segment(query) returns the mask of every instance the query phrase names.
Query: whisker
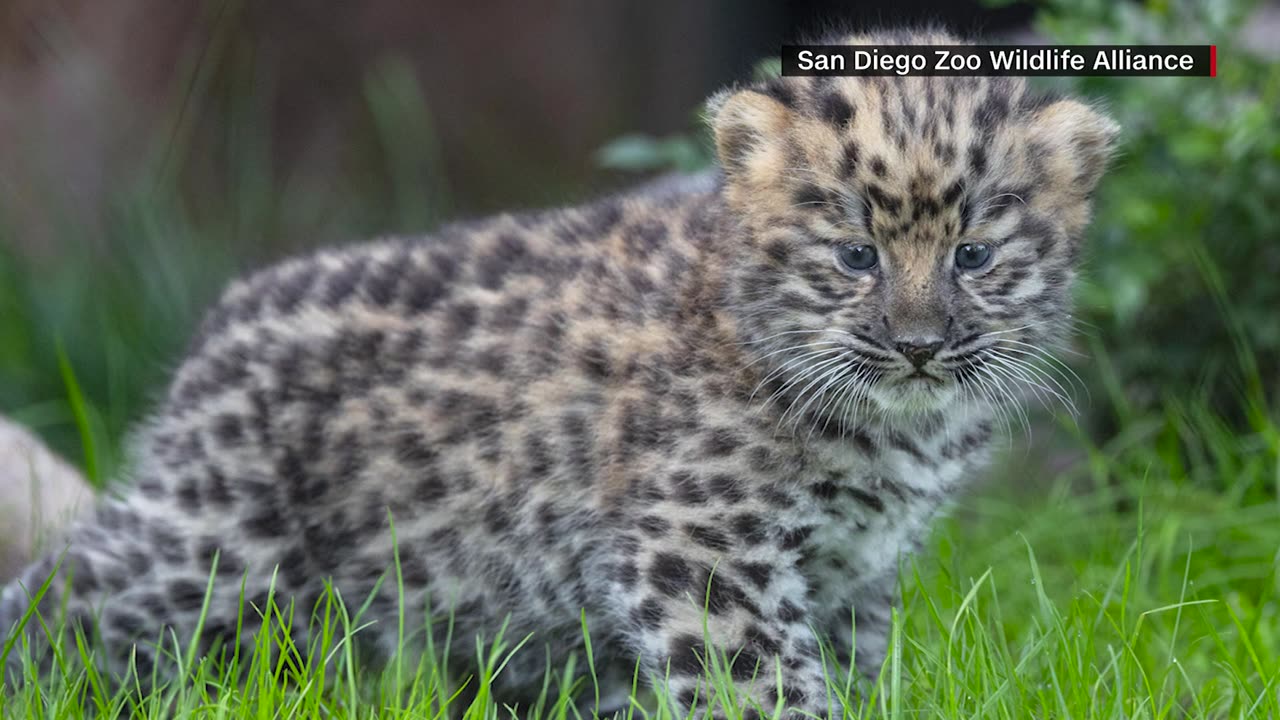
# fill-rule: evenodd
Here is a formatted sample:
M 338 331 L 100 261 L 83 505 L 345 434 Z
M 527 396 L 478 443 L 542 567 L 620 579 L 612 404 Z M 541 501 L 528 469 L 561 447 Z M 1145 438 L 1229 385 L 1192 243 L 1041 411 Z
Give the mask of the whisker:
M 848 372 L 839 379 L 840 384 L 832 394 L 830 399 L 818 408 L 818 413 L 824 420 L 821 427 L 824 434 L 829 426 L 832 418 L 831 412 L 837 407 L 841 397 L 856 379 L 858 368 L 852 372 Z M 814 432 L 819 428 L 815 420 L 806 439 L 806 443 L 811 439 Z
M 1048 401 L 1050 397 L 1055 398 L 1074 416 L 1076 414 L 1074 405 L 1068 397 L 1039 381 L 1037 376 L 1030 372 L 1028 368 L 1012 361 L 1012 359 L 993 354 L 990 360 L 1008 377 L 1015 378 L 1028 386 L 1045 409 L 1053 411 L 1052 403 Z
M 1030 441 L 1032 434 L 1030 420 L 1022 403 L 1017 401 L 1016 394 L 1005 381 L 1006 377 L 1010 382 L 1014 382 L 1013 378 L 1002 372 L 1000 368 L 993 364 L 986 364 L 985 368 L 992 380 L 998 384 L 1004 396 L 1010 400 L 1007 404 L 1016 414 L 1025 432 L 1028 441 Z
M 762 410 L 768 407 L 775 398 L 797 384 L 805 380 L 822 371 L 829 366 L 841 360 L 838 354 L 836 357 L 823 360 L 808 367 L 803 372 L 792 378 L 774 392 L 765 402 L 761 409 Z M 834 350 L 832 351 L 822 351 L 829 354 L 833 352 L 840 353 L 844 351 Z
M 1056 380 L 1060 376 L 1073 390 L 1078 388 L 1084 392 L 1087 402 L 1091 404 L 1092 400 L 1087 385 L 1075 370 L 1065 363 L 1051 354 L 1038 350 L 1033 352 L 1028 350 L 1015 347 L 1003 347 L 1001 352 L 1010 352 L 1044 361 L 1045 365 L 1044 371 L 1049 379 L 1055 382 L 1064 393 L 1070 395 Z
M 753 399 L 760 389 L 771 380 L 795 367 L 842 351 L 838 347 L 824 350 L 810 351 L 790 360 L 776 368 L 758 382 L 748 399 Z M 775 393 L 784 391 L 791 383 L 781 386 Z
M 1000 402 L 993 386 L 989 380 L 989 373 L 983 370 L 981 358 L 975 356 L 967 361 L 972 373 L 966 377 L 971 378 L 969 382 L 976 397 L 979 393 L 985 399 L 988 406 L 994 413 L 1005 429 L 1007 435 L 1012 436 L 1012 419 L 1004 403 Z
M 830 346 L 839 346 L 839 344 L 832 341 L 817 341 L 819 342 L 808 343 L 800 345 L 783 347 L 758 356 L 753 360 L 747 364 L 743 365 L 743 369 L 749 368 L 762 361 L 777 354 L 784 353 L 811 347 Z
M 1071 414 L 1074 417 L 1078 416 L 1077 408 L 1068 389 L 1061 384 L 1055 376 L 1024 359 L 1005 355 L 999 355 L 1000 361 L 1012 367 L 1017 368 L 1029 375 L 1037 382 L 1049 382 L 1054 388 L 1045 387 L 1045 391 L 1052 392 Z
M 999 335 L 1006 334 L 1044 325 L 1049 323 L 1049 321 L 1040 321 L 1013 328 L 982 333 L 976 337 L 981 338 L 985 338 Z
M 837 365 L 833 370 L 828 372 L 822 385 L 816 389 L 811 398 L 793 415 L 792 426 L 793 437 L 798 430 L 800 421 L 807 416 L 808 411 L 814 402 L 824 397 L 829 389 L 841 380 L 849 370 L 847 364 L 845 365 Z M 812 436 L 812 427 L 810 431 L 808 438 Z M 812 426 L 817 426 L 815 420 Z
M 825 361 L 817 366 L 808 375 L 813 378 L 797 393 L 779 419 L 777 429 L 781 429 L 782 424 L 795 406 L 815 384 L 824 380 L 833 370 L 839 370 L 839 364 L 845 361 L 846 353 Z M 832 368 L 833 365 L 838 367 Z
M 813 396 L 810 400 L 806 402 L 794 416 L 793 425 L 793 430 L 797 428 L 799 423 L 800 419 L 804 417 L 814 402 L 824 396 L 827 390 L 831 387 L 832 383 L 839 381 L 849 369 L 849 362 L 835 367 L 833 371 L 826 374 L 827 381 Z M 843 359 L 847 360 L 849 356 L 845 355 Z
M 1039 352 L 1044 352 L 1043 349 L 1033 344 L 1022 341 L 1005 338 L 999 340 L 1000 343 L 1008 343 L 1025 347 L 1030 348 Z M 1062 349 L 1063 352 L 1082 357 L 1087 357 L 1086 354 L 1078 351 L 1067 349 Z
M 847 435 L 847 423 L 850 408 L 848 399 L 851 395 L 856 398 L 859 394 L 865 392 L 864 379 L 870 375 L 870 368 L 862 364 L 849 374 L 848 378 L 840 388 L 833 395 L 830 405 L 830 412 L 825 407 L 819 410 L 827 415 L 822 430 L 824 434 L 832 417 L 831 413 L 838 408 L 844 407 L 845 411 L 840 414 L 837 428 L 841 437 Z

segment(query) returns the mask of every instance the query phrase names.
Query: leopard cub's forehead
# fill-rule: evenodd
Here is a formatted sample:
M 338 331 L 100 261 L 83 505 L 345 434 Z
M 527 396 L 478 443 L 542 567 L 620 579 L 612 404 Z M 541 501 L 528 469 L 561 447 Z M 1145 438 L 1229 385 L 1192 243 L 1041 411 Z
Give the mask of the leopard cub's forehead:
M 1018 164 L 1011 150 L 1018 120 L 1044 101 L 1026 91 L 1025 83 L 1015 78 L 788 78 L 770 86 L 776 97 L 791 105 L 805 121 L 796 125 L 790 138 L 801 167 L 815 168 L 868 203 L 866 222 L 887 239 L 921 228 L 920 223 L 935 223 L 941 227 L 928 227 L 930 235 L 959 233 L 964 220 L 965 201 L 997 179 L 1002 167 Z M 1004 168 L 1015 176 L 1015 167 Z
M 1020 128 L 1052 98 L 1030 90 L 1021 77 L 912 77 L 778 77 L 762 86 L 764 92 L 789 110 L 798 121 L 789 125 L 782 139 L 788 146 L 778 159 L 778 172 L 791 188 L 796 210 L 856 205 L 851 222 L 885 242 L 903 237 L 919 240 L 951 238 L 964 231 L 970 204 L 1002 185 L 1017 185 L 1034 159 L 1022 148 Z M 892 37 L 896 44 L 961 44 L 953 38 L 938 35 Z M 872 44 L 866 37 L 844 39 L 845 44 Z M 880 37 L 873 44 L 886 44 Z

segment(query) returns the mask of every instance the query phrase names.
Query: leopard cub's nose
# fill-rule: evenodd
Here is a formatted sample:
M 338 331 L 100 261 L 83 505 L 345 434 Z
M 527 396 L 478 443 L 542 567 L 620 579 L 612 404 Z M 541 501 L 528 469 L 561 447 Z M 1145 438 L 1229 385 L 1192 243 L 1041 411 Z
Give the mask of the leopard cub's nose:
M 894 342 L 897 350 L 905 356 L 916 368 L 920 368 L 932 358 L 942 346 L 942 340 L 930 338 L 908 338 Z

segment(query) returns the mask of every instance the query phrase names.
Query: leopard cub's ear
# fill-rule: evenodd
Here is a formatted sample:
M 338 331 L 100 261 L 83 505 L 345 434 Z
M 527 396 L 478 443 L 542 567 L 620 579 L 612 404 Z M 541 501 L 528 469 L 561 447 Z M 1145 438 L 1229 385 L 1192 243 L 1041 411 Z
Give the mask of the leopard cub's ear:
M 1121 127 L 1108 116 L 1085 104 L 1074 100 L 1059 100 L 1036 111 L 1029 121 L 1029 140 L 1040 153 L 1049 184 L 1068 194 L 1086 197 L 1092 192 L 1111 159 Z
M 706 116 L 714 134 L 718 158 L 727 178 L 736 181 L 766 180 L 777 176 L 785 157 L 784 134 L 795 120 L 785 88 L 778 80 L 767 88 L 756 87 L 726 90 L 712 97 L 707 103 Z

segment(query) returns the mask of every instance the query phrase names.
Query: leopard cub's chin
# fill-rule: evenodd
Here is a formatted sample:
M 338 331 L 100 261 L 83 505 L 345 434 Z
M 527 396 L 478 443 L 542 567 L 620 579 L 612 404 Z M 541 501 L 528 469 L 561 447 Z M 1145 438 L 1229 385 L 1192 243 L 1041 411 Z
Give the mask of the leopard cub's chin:
M 887 378 L 873 385 L 869 390 L 868 395 L 881 411 L 888 415 L 917 415 L 924 412 L 941 412 L 957 407 L 964 401 L 956 380 L 948 373 L 924 375 L 913 373 L 903 373 L 901 377 Z

